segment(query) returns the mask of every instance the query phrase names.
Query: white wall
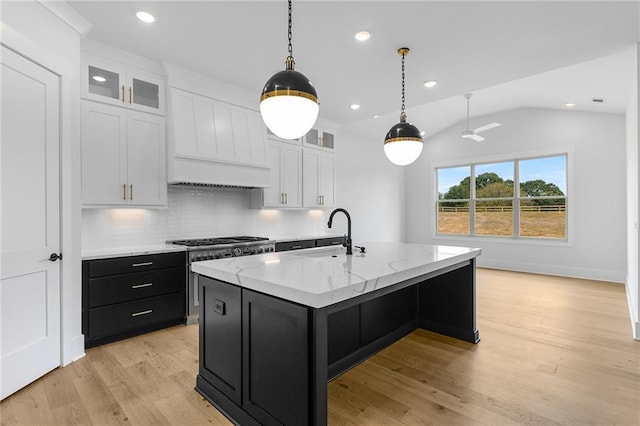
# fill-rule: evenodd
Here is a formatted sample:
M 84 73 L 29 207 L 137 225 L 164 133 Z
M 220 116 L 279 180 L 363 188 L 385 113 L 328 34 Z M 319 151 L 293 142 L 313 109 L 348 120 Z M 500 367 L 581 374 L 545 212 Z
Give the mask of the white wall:
M 79 108 L 80 36 L 89 29 L 89 24 L 66 4 L 46 2 L 23 1 L 21 2 L 2 2 L 2 42 L 61 76 L 61 250 L 65 258 L 61 266 L 61 342 L 62 346 L 61 363 L 65 365 L 84 355 L 84 340 L 81 331 L 81 275 L 80 230 L 77 225 L 80 221 L 80 148 L 79 127 L 80 113 Z
M 512 110 L 472 119 L 471 128 L 495 121 L 502 123 L 502 127 L 485 132 L 486 140 L 479 143 L 459 137 L 465 123 L 459 123 L 426 140 L 424 150 L 419 160 L 407 168 L 406 193 L 407 240 L 411 242 L 474 246 L 484 249 L 477 265 L 548 274 L 623 282 L 626 274 L 625 177 L 625 115 L 589 113 L 565 110 L 528 109 Z M 570 242 L 536 244 L 506 239 L 464 238 L 435 238 L 435 180 L 434 167 L 522 157 L 545 153 L 559 153 L 569 149 L 571 156 L 568 193 Z
M 639 102 L 639 84 L 638 65 L 636 61 L 630 97 L 626 117 L 626 137 L 627 201 L 627 264 L 626 287 L 634 338 L 640 339 L 639 309 L 640 305 L 639 278 L 639 260 L 638 213 L 640 189 L 639 184 L 639 164 L 638 147 L 640 142 L 638 128 L 638 122 L 640 118 L 638 106 Z M 637 49 L 637 54 L 640 55 L 640 44 Z
M 383 146 L 384 134 L 377 140 L 372 140 L 350 133 L 347 126 L 340 128 L 338 134 L 336 165 L 337 193 L 337 207 L 342 207 L 348 210 L 352 218 L 352 231 L 354 244 L 365 241 L 404 241 L 404 203 L 404 168 L 390 163 L 384 155 Z M 336 224 L 341 223 L 342 219 L 336 218 Z

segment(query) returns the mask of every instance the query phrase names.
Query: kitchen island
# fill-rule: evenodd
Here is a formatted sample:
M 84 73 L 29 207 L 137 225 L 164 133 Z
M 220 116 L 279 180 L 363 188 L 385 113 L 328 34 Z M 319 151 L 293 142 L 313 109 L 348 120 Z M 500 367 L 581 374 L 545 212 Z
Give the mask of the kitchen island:
M 375 242 L 366 244 L 366 251 L 347 256 L 344 247 L 328 247 L 192 263 L 192 270 L 200 275 L 200 356 L 196 390 L 234 421 L 240 424 L 324 425 L 327 418 L 327 382 L 417 328 L 422 328 L 475 343 L 479 341 L 475 318 L 475 260 L 481 249 L 415 244 Z

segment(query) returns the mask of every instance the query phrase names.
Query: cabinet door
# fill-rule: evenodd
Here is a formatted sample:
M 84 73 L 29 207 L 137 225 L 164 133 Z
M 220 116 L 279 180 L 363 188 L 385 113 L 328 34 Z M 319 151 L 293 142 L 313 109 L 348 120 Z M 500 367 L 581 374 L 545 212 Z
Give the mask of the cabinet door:
M 243 289 L 242 293 L 243 379 L 243 408 L 262 424 L 304 425 L 309 423 L 309 352 L 308 311 L 304 307 L 269 296 Z
M 308 207 L 313 208 L 321 206 L 321 202 L 319 190 L 319 184 L 318 180 L 319 176 L 319 153 L 313 150 L 309 150 L 305 149 L 303 153 L 303 207 Z
M 120 106 L 124 105 L 126 97 L 126 83 L 125 72 L 123 67 L 105 60 L 91 56 L 83 57 L 82 72 L 82 96 L 89 99 Z
M 282 149 L 279 143 L 270 143 L 268 146 L 268 150 L 271 169 L 270 175 L 271 181 L 271 187 L 263 189 L 263 207 L 282 207 L 283 201 L 281 186 L 281 170 L 282 166 L 281 162 L 282 158 L 281 153 Z
M 84 204 L 111 205 L 119 205 L 126 204 L 128 200 L 127 194 L 126 145 L 126 111 L 121 108 L 90 102 L 83 102 L 82 107 L 81 139 L 82 149 L 82 200 Z
M 322 207 L 333 207 L 335 204 L 335 173 L 334 169 L 335 157 L 333 154 L 324 154 L 324 153 L 318 156 L 318 194 L 320 197 Z
M 129 107 L 143 111 L 158 114 L 164 114 L 164 82 L 161 77 L 141 71 L 128 71 L 127 76 L 126 93 L 125 95 L 126 103 Z
M 285 207 L 301 207 L 302 197 L 302 152 L 301 148 L 296 146 L 289 146 L 285 144 L 282 151 L 282 164 L 281 183 L 282 191 L 285 195 Z
M 128 200 L 130 204 L 143 205 L 166 205 L 167 191 L 166 181 L 165 138 L 165 123 L 163 118 L 149 114 L 130 111 L 128 115 L 127 126 L 127 146 Z
M 199 280 L 201 284 L 200 297 L 202 309 L 200 315 L 200 341 L 199 372 L 206 380 L 217 388 L 239 405 L 241 404 L 242 331 L 241 300 L 241 288 L 206 277 L 200 275 Z

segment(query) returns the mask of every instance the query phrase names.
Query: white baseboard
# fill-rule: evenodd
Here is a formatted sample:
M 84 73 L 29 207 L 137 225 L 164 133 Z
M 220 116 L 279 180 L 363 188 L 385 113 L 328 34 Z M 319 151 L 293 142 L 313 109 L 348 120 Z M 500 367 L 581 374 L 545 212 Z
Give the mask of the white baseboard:
M 619 283 L 626 283 L 626 272 L 622 272 L 591 268 L 580 268 L 557 265 L 538 264 L 490 259 L 481 256 L 477 258 L 477 266 L 490 268 L 549 275 L 595 280 Z
M 626 293 L 631 324 L 632 330 L 632 335 L 635 340 L 640 340 L 640 321 L 638 321 L 638 312 L 636 312 L 635 306 L 632 302 L 632 294 L 629 290 L 629 282 L 628 278 L 625 282 L 625 287 Z
M 84 357 L 85 355 L 84 335 L 80 334 L 71 339 L 70 346 L 70 353 L 63 357 L 62 362 L 63 367 Z

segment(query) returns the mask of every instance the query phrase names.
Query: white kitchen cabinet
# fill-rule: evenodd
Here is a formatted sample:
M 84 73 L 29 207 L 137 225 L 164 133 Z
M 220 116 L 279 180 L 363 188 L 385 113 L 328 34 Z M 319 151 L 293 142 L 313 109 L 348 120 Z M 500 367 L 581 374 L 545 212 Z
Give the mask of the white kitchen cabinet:
M 82 201 L 84 206 L 132 206 L 166 206 L 167 200 L 166 171 L 165 121 L 162 117 L 84 100 L 82 104 L 81 138 L 82 142 Z
M 254 191 L 254 197 L 257 196 L 258 201 L 253 203 L 255 207 L 288 208 L 300 208 L 302 205 L 302 148 L 296 144 L 270 140 L 268 143 L 268 149 L 271 167 L 271 187 L 266 188 Z
M 335 148 L 335 132 L 331 130 L 319 128 L 312 128 L 304 137 L 304 147 L 314 148 L 322 150 L 329 151 L 333 152 Z
M 334 170 L 335 160 L 335 154 L 311 149 L 303 149 L 303 207 L 312 208 L 328 208 L 335 206 L 335 174 Z
M 163 77 L 149 72 L 132 68 L 120 63 L 89 54 L 83 54 L 82 65 L 82 97 L 88 99 L 156 114 L 164 115 L 164 98 L 165 86 Z

